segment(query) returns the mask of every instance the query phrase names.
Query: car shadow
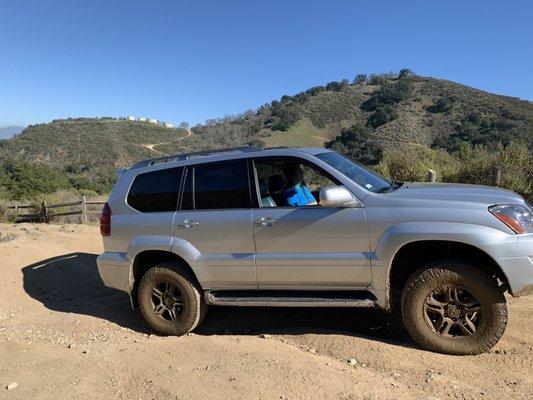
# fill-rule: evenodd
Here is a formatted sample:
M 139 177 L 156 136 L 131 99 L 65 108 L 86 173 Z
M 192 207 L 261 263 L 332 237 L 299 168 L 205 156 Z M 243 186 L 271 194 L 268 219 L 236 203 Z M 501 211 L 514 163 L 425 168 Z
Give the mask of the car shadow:
M 416 347 L 397 315 L 374 309 L 352 308 L 293 308 L 285 307 L 281 308 L 271 307 L 211 307 L 202 325 L 196 330 L 196 334 L 207 335 L 252 335 L 265 334 L 298 335 L 311 333 L 318 334 L 336 334 L 360 337 L 405 347 Z
M 210 307 L 207 317 L 195 333 L 202 335 L 255 335 L 264 333 L 294 335 L 307 333 L 330 334 L 340 334 L 363 337 L 402 346 L 412 347 L 413 343 L 396 315 L 372 309 L 340 308 L 286 308 L 264 307 Z M 96 262 L 97 254 L 77 252 L 47 259 L 34 263 L 23 268 L 23 285 L 27 294 L 42 303 L 46 308 L 54 311 L 91 316 L 107 320 L 121 326 L 142 333 L 153 333 L 146 325 L 136 310 L 132 310 L 129 298 L 126 293 L 105 286 L 98 273 Z
M 100 277 L 97 268 L 96 262 L 97 254 L 76 252 L 46 259 L 22 268 L 23 276 L 23 286 L 27 294 L 39 301 L 47 308 L 54 311 L 91 316 L 104 319 L 121 326 L 145 333 L 149 333 L 149 329 L 145 325 L 138 314 L 131 307 L 128 295 L 124 292 L 106 287 Z

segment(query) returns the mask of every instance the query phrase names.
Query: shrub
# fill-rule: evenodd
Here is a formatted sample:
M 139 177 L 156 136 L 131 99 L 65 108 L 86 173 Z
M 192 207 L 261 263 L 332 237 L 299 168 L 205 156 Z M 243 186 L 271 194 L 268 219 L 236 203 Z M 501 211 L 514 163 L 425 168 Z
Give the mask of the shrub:
M 427 108 L 427 111 L 431 113 L 445 113 L 447 114 L 451 112 L 454 106 L 455 99 L 451 97 L 442 97 L 444 98 L 439 98 L 436 103 L 431 106 Z
M 411 97 L 414 87 L 410 79 L 401 79 L 394 83 L 385 82 L 377 92 L 371 97 L 361 105 L 362 110 L 373 111 L 379 107 L 385 105 L 390 105 L 398 103 Z
M 263 148 L 261 147 L 265 147 L 266 144 L 262 139 L 258 138 L 251 139 L 248 143 L 249 146 Z
M 441 149 L 432 150 L 424 146 L 418 146 L 397 150 L 389 150 L 385 152 L 381 161 L 376 168 L 378 172 L 394 180 L 405 181 L 425 181 L 429 168 L 437 171 L 437 181 L 487 185 L 491 184 L 493 167 L 497 165 L 502 167 L 502 175 L 501 186 L 517 193 L 530 201 L 533 201 L 533 155 L 525 145 L 519 144 L 512 144 L 506 147 L 500 145 L 497 151 L 491 151 L 482 146 L 473 146 L 466 144 L 462 144 L 460 150 L 452 155 Z
M 505 119 L 498 115 L 485 116 L 477 112 L 472 112 L 465 116 L 455 128 L 455 132 L 447 136 L 440 136 L 432 143 L 432 147 L 437 148 L 443 148 L 450 152 L 457 152 L 463 143 L 468 143 L 474 146 L 481 145 L 492 151 L 497 151 L 500 144 L 506 146 L 517 140 L 525 142 L 531 141 L 529 133 L 526 129 L 520 129 L 519 122 Z
M 325 89 L 325 87 L 321 86 L 314 86 L 316 87 L 312 87 L 304 92 L 312 96 L 316 95 L 319 93 L 323 92 Z
M 456 156 L 460 162 L 460 166 L 453 181 L 459 182 L 480 184 L 487 185 L 491 184 L 492 171 L 494 166 L 501 166 L 502 170 L 501 182 L 501 186 L 517 193 L 530 200 L 533 200 L 533 155 L 525 145 L 513 143 L 507 146 L 499 145 L 497 151 L 490 151 L 486 148 L 482 146 L 473 146 L 466 144 L 462 145 Z
M 457 167 L 457 161 L 450 155 L 442 150 L 432 150 L 424 146 L 416 146 L 406 148 L 386 151 L 382 160 L 376 168 L 377 171 L 384 175 L 389 177 L 394 180 L 400 181 L 413 182 L 425 181 L 429 169 L 437 170 L 437 179 L 446 181 L 453 174 Z
M 374 165 L 381 159 L 382 153 L 382 149 L 378 142 L 372 138 L 372 130 L 365 126 L 359 124 L 342 130 L 340 135 L 333 140 L 325 143 L 325 147 L 339 152 L 353 159 L 365 164 Z
M 390 106 L 385 106 L 375 110 L 368 119 L 367 124 L 371 127 L 376 128 L 380 126 L 397 118 L 398 116 L 397 112 Z
M 38 195 L 54 192 L 58 190 L 70 188 L 70 184 L 66 174 L 52 167 L 43 164 L 39 164 L 18 162 L 8 162 L 2 165 L 3 172 L 0 184 L 5 187 L 13 199 L 29 199 L 34 198 Z
M 387 78 L 385 76 L 377 74 L 373 74 L 371 75 L 370 76 L 368 82 L 371 85 L 381 85 L 387 82 Z
M 329 82 L 326 86 L 326 90 L 333 91 L 341 91 L 344 87 L 348 86 L 349 82 L 345 79 L 340 82 L 336 81 Z

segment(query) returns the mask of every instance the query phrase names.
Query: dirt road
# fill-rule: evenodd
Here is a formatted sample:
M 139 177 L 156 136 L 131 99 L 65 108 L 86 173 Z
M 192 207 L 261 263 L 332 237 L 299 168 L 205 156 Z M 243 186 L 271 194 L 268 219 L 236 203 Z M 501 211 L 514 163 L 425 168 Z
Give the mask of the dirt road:
M 136 313 L 130 309 L 127 297 L 121 293 L 104 287 L 97 273 L 95 260 L 102 248 L 97 228 L 77 225 L 0 225 L 0 266 L 2 274 L 0 297 L 0 399 L 340 399 L 533 399 L 533 298 L 510 299 L 510 322 L 505 336 L 493 350 L 480 356 L 458 357 L 435 354 L 418 349 L 394 319 L 380 312 L 352 310 L 211 308 L 203 326 L 195 333 L 180 338 L 152 336 Z M 353 358 L 357 361 L 352 366 L 346 361 Z

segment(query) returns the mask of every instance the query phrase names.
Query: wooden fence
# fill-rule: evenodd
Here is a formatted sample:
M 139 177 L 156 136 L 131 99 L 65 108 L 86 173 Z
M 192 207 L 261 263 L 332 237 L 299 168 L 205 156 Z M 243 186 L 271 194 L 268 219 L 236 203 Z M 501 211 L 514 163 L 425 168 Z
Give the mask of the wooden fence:
M 62 216 L 68 216 L 79 215 L 81 224 L 87 223 L 88 219 L 88 214 L 93 213 L 101 214 L 101 210 L 88 210 L 86 206 L 97 205 L 102 206 L 107 202 L 103 201 L 87 201 L 84 195 L 80 200 L 71 202 L 52 204 L 47 204 L 44 200 L 40 205 L 30 204 L 16 204 L 6 207 L 9 213 L 11 211 L 14 215 L 11 217 L 17 222 L 43 222 L 48 223 L 54 218 Z M 69 211 L 59 210 L 59 212 L 55 210 L 63 208 L 71 209 Z

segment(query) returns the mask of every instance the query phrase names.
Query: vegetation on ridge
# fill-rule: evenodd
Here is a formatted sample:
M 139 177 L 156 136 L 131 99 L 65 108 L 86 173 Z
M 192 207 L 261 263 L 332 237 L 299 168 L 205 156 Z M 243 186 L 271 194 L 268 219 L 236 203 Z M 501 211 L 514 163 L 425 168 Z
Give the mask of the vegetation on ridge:
M 28 199 L 58 190 L 90 191 L 96 193 L 106 193 L 113 184 L 116 167 L 125 167 L 140 159 L 186 151 L 248 144 L 276 146 L 327 146 L 373 166 L 383 173 L 399 180 L 422 180 L 430 167 L 436 169 L 440 180 L 458 182 L 489 183 L 491 166 L 498 164 L 503 166 L 503 186 L 532 198 L 533 103 L 527 101 L 492 94 L 448 81 L 416 76 L 405 68 L 398 74 L 365 75 L 360 73 L 351 81 L 346 80 L 336 81 L 276 100 L 240 115 L 211 120 L 191 128 L 192 135 L 185 129 L 166 128 L 159 125 L 102 118 L 75 118 L 31 126 L 12 139 L 0 141 L 0 197 L 11 199 Z M 32 184 L 37 180 L 46 181 L 39 184 Z

